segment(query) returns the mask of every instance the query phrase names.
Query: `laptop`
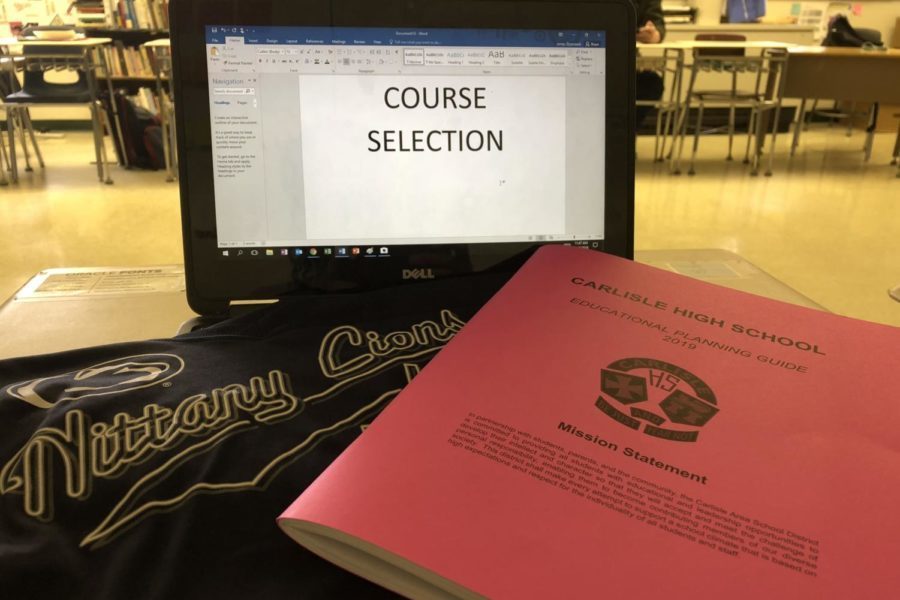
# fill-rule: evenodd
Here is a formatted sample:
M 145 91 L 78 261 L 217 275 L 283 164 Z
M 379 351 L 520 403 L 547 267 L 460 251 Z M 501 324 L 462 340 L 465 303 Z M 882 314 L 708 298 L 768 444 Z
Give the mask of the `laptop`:
M 201 315 L 229 316 L 238 306 L 297 294 L 362 290 L 498 270 L 511 272 L 540 244 L 568 244 L 633 257 L 634 88 L 634 11 L 628 0 L 265 0 L 261 1 L 201 0 L 171 4 L 171 29 L 187 294 L 191 308 Z

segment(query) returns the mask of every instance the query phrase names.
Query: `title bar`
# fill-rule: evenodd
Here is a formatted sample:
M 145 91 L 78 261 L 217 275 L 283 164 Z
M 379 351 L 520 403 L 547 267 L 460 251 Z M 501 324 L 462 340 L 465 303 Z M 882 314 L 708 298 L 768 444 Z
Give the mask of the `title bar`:
M 396 46 L 470 46 L 503 47 L 605 48 L 605 32 L 580 30 L 520 30 L 498 29 L 444 29 L 362 28 L 206 26 L 206 44 L 242 43 L 249 45 L 297 45 Z

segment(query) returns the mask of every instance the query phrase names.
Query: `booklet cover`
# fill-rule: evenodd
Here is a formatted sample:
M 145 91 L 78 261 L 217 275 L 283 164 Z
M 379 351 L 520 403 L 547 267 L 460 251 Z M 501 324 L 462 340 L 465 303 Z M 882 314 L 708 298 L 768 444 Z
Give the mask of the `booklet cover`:
M 845 318 L 729 290 L 603 254 L 562 246 L 543 247 L 422 371 L 367 429 L 279 518 L 280 526 L 299 543 L 345 568 L 407 596 L 426 598 L 687 598 L 888 598 L 900 587 L 900 510 L 900 404 L 897 400 L 900 329 Z M 401 345 L 415 332 L 397 332 L 390 343 Z

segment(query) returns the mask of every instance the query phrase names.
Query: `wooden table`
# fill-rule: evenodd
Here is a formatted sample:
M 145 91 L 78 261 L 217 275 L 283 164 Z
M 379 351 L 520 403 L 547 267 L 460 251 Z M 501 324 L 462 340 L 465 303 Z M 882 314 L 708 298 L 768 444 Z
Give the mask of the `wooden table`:
M 788 49 L 787 76 L 783 93 L 785 97 L 802 98 L 801 106 L 791 150 L 792 154 L 799 141 L 800 125 L 803 121 L 806 99 L 829 99 L 844 101 L 871 103 L 900 104 L 900 49 L 874 50 L 864 50 L 860 48 L 828 47 L 805 47 L 801 46 Z M 873 109 L 867 129 L 866 158 L 870 155 L 877 111 Z
M 784 92 L 785 97 L 808 98 L 825 98 L 850 101 L 900 104 L 900 49 L 889 49 L 880 51 L 857 48 L 800 46 L 788 49 L 788 72 Z

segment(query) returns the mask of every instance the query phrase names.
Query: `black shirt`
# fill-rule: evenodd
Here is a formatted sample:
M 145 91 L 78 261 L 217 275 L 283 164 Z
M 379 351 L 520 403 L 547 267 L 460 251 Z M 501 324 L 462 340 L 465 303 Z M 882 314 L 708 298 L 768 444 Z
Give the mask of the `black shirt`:
M 665 39 L 666 29 L 661 4 L 661 0 L 632 0 L 635 7 L 637 18 L 637 26 L 639 30 L 648 21 L 652 21 L 659 32 L 661 36 L 661 40 Z
M 119 344 L 48 355 L 0 361 L 0 591 L 7 598 L 378 598 L 393 594 L 345 572 L 300 547 L 277 528 L 275 520 L 309 483 L 346 447 L 504 281 L 504 276 L 487 275 L 361 294 L 295 298 L 198 333 L 170 339 Z

